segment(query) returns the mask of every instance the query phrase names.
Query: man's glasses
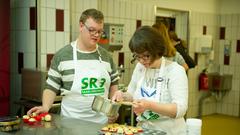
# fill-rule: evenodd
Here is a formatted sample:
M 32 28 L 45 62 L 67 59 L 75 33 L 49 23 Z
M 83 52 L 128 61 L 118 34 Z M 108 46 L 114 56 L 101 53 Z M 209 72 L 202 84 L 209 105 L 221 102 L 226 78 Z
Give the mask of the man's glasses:
M 96 30 L 93 28 L 89 27 L 85 24 L 83 23 L 87 30 L 89 31 L 90 35 L 96 35 L 97 34 L 101 36 L 102 35 L 105 33 L 103 30 Z
M 139 54 L 133 54 L 133 59 L 131 61 L 132 64 L 135 60 L 141 61 L 139 60 L 144 60 L 145 61 L 150 60 L 151 55 L 149 54 L 137 55 Z

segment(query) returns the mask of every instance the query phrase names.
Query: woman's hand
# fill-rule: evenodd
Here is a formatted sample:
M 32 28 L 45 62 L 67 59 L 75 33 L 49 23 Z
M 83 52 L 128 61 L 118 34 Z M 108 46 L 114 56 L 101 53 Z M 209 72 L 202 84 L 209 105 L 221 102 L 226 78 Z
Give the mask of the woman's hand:
M 143 113 L 143 112 L 149 108 L 150 102 L 144 99 L 140 99 L 142 100 L 134 100 L 133 105 L 133 110 L 135 114 L 139 115 Z
M 119 116 L 119 114 L 115 115 L 117 116 L 108 117 L 108 123 L 110 124 L 115 122 Z

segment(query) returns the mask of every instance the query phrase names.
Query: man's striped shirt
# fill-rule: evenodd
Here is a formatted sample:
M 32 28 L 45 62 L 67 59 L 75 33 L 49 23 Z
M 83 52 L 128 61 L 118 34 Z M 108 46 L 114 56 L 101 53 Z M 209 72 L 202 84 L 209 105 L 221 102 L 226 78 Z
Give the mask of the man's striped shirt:
M 51 64 L 50 68 L 48 72 L 48 79 L 47 79 L 45 88 L 52 90 L 58 94 L 61 90 L 69 91 L 71 88 L 73 83 L 74 75 L 74 66 L 73 53 L 73 49 L 72 45 L 66 45 L 66 46 L 58 51 L 54 56 L 51 62 Z M 82 52 L 78 50 L 77 53 L 77 58 L 78 62 L 89 60 L 90 61 L 97 61 L 99 60 L 99 56 L 101 55 L 101 59 L 104 64 L 109 68 L 106 69 L 108 72 L 111 78 L 111 85 L 113 85 L 118 84 L 119 76 L 118 77 L 118 72 L 111 56 L 105 49 L 99 46 L 98 47 L 98 52 L 97 50 L 93 52 Z M 89 65 L 84 65 L 87 66 Z

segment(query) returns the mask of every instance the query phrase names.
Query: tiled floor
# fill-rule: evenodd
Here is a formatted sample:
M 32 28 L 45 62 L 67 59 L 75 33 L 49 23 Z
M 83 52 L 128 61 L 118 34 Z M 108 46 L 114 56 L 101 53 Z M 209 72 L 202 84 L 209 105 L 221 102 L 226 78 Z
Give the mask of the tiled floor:
M 203 123 L 202 128 L 202 135 L 240 135 L 240 118 L 238 117 L 227 116 L 225 115 L 213 114 L 215 115 L 204 116 L 202 119 Z

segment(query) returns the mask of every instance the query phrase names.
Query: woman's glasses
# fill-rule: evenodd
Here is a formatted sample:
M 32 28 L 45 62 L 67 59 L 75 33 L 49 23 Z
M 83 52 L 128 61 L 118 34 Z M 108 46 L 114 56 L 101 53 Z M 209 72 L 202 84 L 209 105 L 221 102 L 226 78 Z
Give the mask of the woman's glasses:
M 146 61 L 150 60 L 151 55 L 149 54 L 143 54 L 141 55 L 137 54 L 133 54 L 133 59 L 131 61 L 132 64 L 135 60 L 141 61 L 140 60 Z
M 83 23 L 87 30 L 89 31 L 90 35 L 94 35 L 98 34 L 100 36 L 104 34 L 105 32 L 102 30 L 96 30 L 93 28 L 89 27 L 85 24 Z

